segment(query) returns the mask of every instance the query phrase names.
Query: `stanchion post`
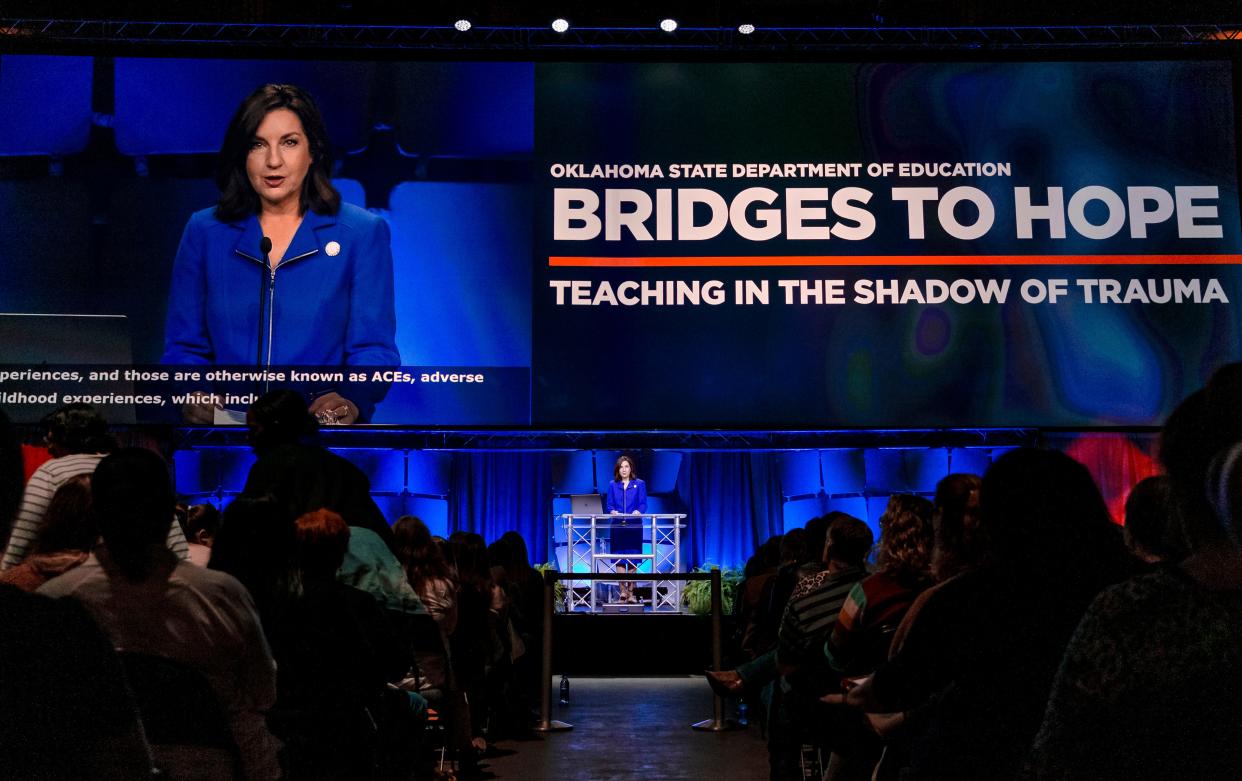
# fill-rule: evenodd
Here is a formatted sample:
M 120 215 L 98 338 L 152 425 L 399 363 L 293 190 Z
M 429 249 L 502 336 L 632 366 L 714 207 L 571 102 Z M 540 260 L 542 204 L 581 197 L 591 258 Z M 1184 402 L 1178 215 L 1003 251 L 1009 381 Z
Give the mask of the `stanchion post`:
M 552 624 L 554 611 L 555 589 L 558 573 L 549 570 L 544 572 L 544 594 L 542 660 L 542 687 L 540 707 L 540 721 L 535 728 L 535 732 L 550 732 L 572 730 L 572 725 L 551 719 L 552 665 Z
M 723 605 L 722 600 L 722 576 L 720 568 L 714 568 L 710 572 L 712 665 L 714 670 L 719 671 L 723 665 L 722 644 Z M 724 719 L 724 699 L 718 695 L 713 696 L 713 718 L 693 724 L 692 728 L 703 731 L 720 732 L 734 729 L 737 725 Z

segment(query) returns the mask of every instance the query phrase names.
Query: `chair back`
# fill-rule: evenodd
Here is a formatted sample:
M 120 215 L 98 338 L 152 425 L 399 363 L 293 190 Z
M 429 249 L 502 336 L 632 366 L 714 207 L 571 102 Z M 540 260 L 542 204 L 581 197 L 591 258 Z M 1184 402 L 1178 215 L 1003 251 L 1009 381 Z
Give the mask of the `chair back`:
M 136 698 L 148 741 L 154 744 L 167 743 L 233 748 L 234 744 L 226 715 L 210 683 L 201 672 L 179 661 L 164 657 L 123 651 L 119 655 Z
M 404 641 L 408 643 L 418 668 L 418 672 L 421 679 L 418 691 L 430 700 L 437 700 L 447 691 L 453 689 L 453 676 L 448 654 L 439 626 L 431 615 L 426 613 L 412 614 L 389 610 L 388 615 L 398 629 Z
M 151 745 L 156 764 L 171 781 L 223 781 L 241 778 L 239 753 L 231 732 L 227 716 L 207 678 L 197 670 L 182 662 L 166 657 L 123 651 L 118 653 L 136 700 L 147 739 Z
M 268 712 L 268 726 L 284 745 L 289 779 L 348 779 L 352 781 L 368 781 L 375 778 L 377 758 L 377 726 L 371 712 L 365 707 L 317 710 L 287 709 L 277 707 Z

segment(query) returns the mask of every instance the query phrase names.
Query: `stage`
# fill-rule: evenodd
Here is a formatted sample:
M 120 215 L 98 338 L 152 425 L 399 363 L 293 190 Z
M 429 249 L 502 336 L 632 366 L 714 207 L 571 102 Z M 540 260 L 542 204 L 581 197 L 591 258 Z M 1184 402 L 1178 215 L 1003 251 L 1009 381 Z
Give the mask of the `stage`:
M 697 674 L 711 667 L 711 617 L 686 614 L 622 614 L 558 613 L 553 616 L 553 675 L 584 676 Z M 733 629 L 732 618 L 725 616 L 722 635 L 726 646 Z

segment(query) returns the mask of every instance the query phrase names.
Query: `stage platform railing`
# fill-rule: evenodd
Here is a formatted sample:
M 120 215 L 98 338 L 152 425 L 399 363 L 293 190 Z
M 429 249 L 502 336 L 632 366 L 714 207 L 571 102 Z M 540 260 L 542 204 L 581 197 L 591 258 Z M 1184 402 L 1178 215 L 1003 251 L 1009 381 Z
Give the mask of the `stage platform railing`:
M 620 574 L 617 566 L 625 566 L 637 571 L 644 562 L 650 562 L 651 570 L 640 578 L 590 578 L 612 583 L 624 580 L 635 580 L 652 583 L 651 612 L 680 612 L 682 592 L 680 579 L 663 577 L 669 574 L 682 573 L 681 546 L 681 532 L 685 527 L 686 514 L 579 514 L 567 513 L 560 516 L 566 532 L 566 566 L 569 583 L 565 591 L 565 610 L 570 613 L 582 607 L 597 613 L 597 588 L 576 589 L 572 581 L 588 579 L 576 576 L 587 574 Z M 637 530 L 641 528 L 644 542 L 650 541 L 650 552 L 626 553 L 601 551 L 600 544 L 614 530 Z
M 544 600 L 540 716 L 536 731 L 545 733 L 571 730 L 574 725 L 551 718 L 552 689 L 553 627 L 556 582 L 563 580 L 639 581 L 650 580 L 650 575 L 639 573 L 563 573 L 547 569 L 544 573 Z M 711 649 L 713 670 L 720 671 L 722 667 L 722 637 L 723 611 L 721 570 L 713 569 L 707 572 L 673 573 L 662 576 L 664 580 L 681 582 L 699 580 L 709 580 L 711 597 Z M 724 699 L 717 694 L 713 694 L 713 717 L 696 723 L 691 728 L 702 731 L 721 732 L 736 728 L 736 724 L 724 718 Z

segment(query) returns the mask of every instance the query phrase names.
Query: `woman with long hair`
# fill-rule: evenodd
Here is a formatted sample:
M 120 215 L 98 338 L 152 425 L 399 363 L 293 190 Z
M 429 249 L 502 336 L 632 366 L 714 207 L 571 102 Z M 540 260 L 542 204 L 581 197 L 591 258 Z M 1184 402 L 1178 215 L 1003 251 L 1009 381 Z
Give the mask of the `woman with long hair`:
M 394 552 L 401 563 L 410 584 L 439 626 L 446 643 L 455 630 L 457 622 L 457 587 L 452 570 L 443 557 L 426 524 L 416 516 L 404 515 L 392 526 L 396 547 Z
M 931 572 L 935 581 L 942 582 L 977 565 L 980 555 L 977 537 L 979 493 L 983 481 L 978 475 L 967 473 L 952 473 L 937 483 L 934 499 L 935 512 L 933 518 L 935 541 L 932 555 Z
M 1137 571 L 1105 504 L 1087 469 L 1062 452 L 1021 447 L 997 458 L 985 474 L 979 494 L 979 565 L 941 585 L 921 608 L 917 627 L 910 630 L 901 647 L 866 682 L 846 692 L 844 700 L 869 712 L 888 713 L 918 709 L 902 778 L 990 779 L 1014 777 L 1037 730 L 1057 667 L 1075 626 L 1097 592 Z M 843 695 L 831 695 L 826 702 L 840 701 Z
M 1242 655 L 1242 441 L 1229 444 L 1230 438 L 1242 436 L 1237 364 L 1222 368 L 1206 388 L 1183 402 L 1166 422 L 1162 441 L 1179 445 L 1161 449 L 1160 458 L 1171 478 L 1172 514 L 1187 524 L 1189 550 L 1140 576 L 1106 589 L 1094 600 L 1079 623 L 1061 662 L 1023 778 L 1077 780 L 1152 778 L 1235 779 L 1242 768 L 1242 741 L 1237 740 L 1242 719 L 1242 679 L 1237 672 Z
M 58 489 L 48 506 L 42 528 L 29 556 L 18 565 L 0 573 L 0 583 L 8 583 L 28 591 L 34 591 L 46 581 L 79 565 L 85 560 L 97 542 L 98 532 L 91 506 L 91 476 L 83 473 L 72 478 Z
M 498 628 L 505 619 L 506 599 L 492 578 L 490 562 L 484 538 L 476 533 L 459 531 L 451 535 L 449 541 L 459 585 L 459 605 L 458 626 L 449 643 L 458 686 L 466 693 L 469 702 L 472 742 L 477 750 L 486 750 L 483 728 L 488 716 L 487 677 L 489 672 L 505 655 Z
M 924 498 L 906 494 L 892 495 L 879 521 L 880 538 L 875 572 L 854 585 L 841 610 L 824 649 L 829 666 L 839 673 L 855 676 L 870 674 L 888 657 L 890 646 L 900 624 L 916 600 L 930 584 L 933 541 L 933 503 Z M 869 778 L 884 748 L 871 730 L 866 729 L 857 714 L 843 718 L 838 711 L 832 727 L 833 760 L 841 769 L 841 778 Z
M 216 177 L 220 195 L 217 205 L 190 216 L 174 264 L 163 363 L 185 365 L 395 366 L 401 364 L 395 342 L 395 313 L 390 232 L 383 219 L 343 201 L 332 183 L 332 151 L 323 119 L 310 95 L 294 85 L 268 84 L 257 89 L 241 103 L 229 124 L 219 155 Z M 332 384 L 305 388 L 314 398 L 308 408 L 325 422 L 346 424 L 368 420 L 381 389 Z M 209 402 L 185 406 L 183 413 L 191 423 L 213 423 L 215 404 Z

